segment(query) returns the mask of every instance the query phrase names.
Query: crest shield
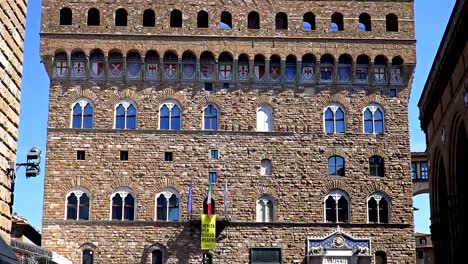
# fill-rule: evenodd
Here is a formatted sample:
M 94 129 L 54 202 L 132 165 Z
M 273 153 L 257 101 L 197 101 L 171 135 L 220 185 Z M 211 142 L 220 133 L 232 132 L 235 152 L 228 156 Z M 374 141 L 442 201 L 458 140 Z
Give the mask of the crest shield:
M 122 76 L 122 63 L 120 62 L 112 62 L 110 65 L 110 77 L 117 78 L 121 78 Z
M 280 79 L 279 78 L 281 73 L 281 69 L 279 65 L 271 65 L 270 68 L 270 75 L 271 79 L 275 81 Z
M 254 74 L 256 78 L 256 79 L 261 80 L 263 78 L 265 71 L 265 66 L 263 65 L 255 65 L 254 68 Z
M 351 71 L 350 67 L 339 67 L 338 71 L 339 79 L 342 82 L 350 81 L 351 80 L 351 76 L 350 75 Z
M 296 76 L 296 65 L 286 65 L 285 72 L 285 76 L 288 81 L 293 81 Z
M 174 63 L 167 63 L 166 62 L 164 71 L 166 75 L 169 79 L 174 79 L 176 76 L 176 64 Z
M 356 80 L 360 82 L 366 82 L 368 78 L 368 67 L 356 67 Z
M 212 64 L 202 64 L 201 69 L 201 75 L 202 79 L 212 79 L 213 77 L 213 69 L 214 65 Z
M 102 77 L 104 71 L 103 66 L 103 62 L 92 62 L 91 65 L 91 77 L 96 78 Z
M 183 78 L 186 79 L 194 79 L 195 75 L 195 65 L 193 64 L 184 64 L 183 67 Z
M 83 62 L 73 62 L 72 73 L 72 77 L 78 78 L 82 78 L 85 77 L 85 63 Z
M 391 79 L 392 83 L 400 83 L 402 81 L 401 74 L 401 69 L 397 68 L 394 68 L 390 69 L 390 71 Z
M 219 79 L 222 80 L 229 80 L 231 79 L 232 71 L 232 66 L 228 64 L 221 64 L 219 68 Z
M 147 63 L 146 66 L 146 78 L 149 79 L 155 79 L 157 77 L 158 69 L 158 64 L 154 63 Z
M 312 66 L 306 66 L 302 67 L 302 77 L 303 81 L 304 81 L 308 82 L 313 80 L 314 72 L 314 67 Z
M 238 65 L 238 79 L 241 80 L 248 80 L 249 76 L 249 66 L 247 65 Z
M 68 69 L 68 66 L 66 61 L 58 61 L 57 63 L 56 61 L 54 72 L 55 70 L 55 76 L 58 77 L 66 77 Z
M 132 63 L 127 63 L 127 77 L 134 79 L 140 77 L 141 68 L 141 64 L 137 62 L 130 62 Z
M 385 81 L 385 68 L 383 67 L 375 67 L 374 70 L 374 80 L 377 82 L 381 82 Z

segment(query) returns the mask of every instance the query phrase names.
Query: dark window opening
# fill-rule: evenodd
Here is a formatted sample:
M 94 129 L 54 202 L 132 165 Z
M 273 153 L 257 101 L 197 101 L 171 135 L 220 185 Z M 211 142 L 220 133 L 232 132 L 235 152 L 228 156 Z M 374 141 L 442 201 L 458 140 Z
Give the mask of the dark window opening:
M 77 160 L 85 160 L 85 151 L 81 150 L 77 151 Z
M 127 26 L 128 14 L 126 10 L 122 8 L 121 8 L 117 10 L 115 14 L 115 26 Z
M 372 30 L 371 25 L 371 19 L 370 15 L 366 13 L 362 13 L 359 17 L 359 29 L 361 32 L 370 31 Z
M 315 20 L 315 15 L 313 13 L 309 12 L 305 14 L 304 13 L 303 20 L 303 29 L 306 30 L 314 30 L 316 29 Z
M 375 263 L 378 264 L 387 264 L 387 260 L 386 253 L 381 251 L 377 251 L 375 254 Z
M 209 24 L 209 17 L 207 12 L 202 10 L 203 11 L 199 11 L 197 15 L 197 28 L 208 28 Z
M 213 90 L 213 86 L 212 83 L 205 83 L 205 91 L 212 91 Z
M 173 161 L 173 153 L 171 152 L 165 152 L 164 156 L 164 160 L 167 161 Z
M 87 19 L 87 25 L 90 26 L 99 26 L 100 24 L 100 14 L 99 10 L 95 8 L 91 8 L 90 10 L 89 8 Z
M 254 11 L 253 11 L 248 14 L 248 29 L 260 29 L 260 17 L 258 13 Z
M 376 176 L 383 177 L 384 175 L 384 160 L 382 157 L 378 156 L 373 156 L 369 158 L 370 176 Z
M 222 11 L 221 17 L 220 28 L 223 29 L 232 29 L 232 16 L 230 12 L 224 11 L 223 13 Z
M 390 89 L 389 94 L 390 97 L 397 97 L 397 90 L 395 89 Z
M 340 13 L 335 13 L 332 15 L 331 22 L 331 31 L 343 31 L 344 29 L 343 15 Z
M 386 17 L 386 30 L 390 32 L 398 32 L 399 28 L 398 21 L 398 17 L 394 14 L 388 14 Z
M 60 10 L 60 25 L 72 25 L 72 10 L 69 8 L 65 7 Z
M 87 249 L 83 251 L 82 260 L 82 264 L 91 264 L 95 263 L 93 261 L 94 257 L 93 257 L 94 255 L 92 250 Z
M 424 257 L 424 252 L 422 250 L 418 250 L 417 253 L 417 258 L 419 259 L 423 259 Z
M 281 12 L 277 14 L 276 13 L 275 24 L 276 29 L 288 29 L 288 21 L 287 14 Z
M 176 9 L 172 11 L 170 17 L 170 27 L 182 27 L 182 12 L 179 10 Z
M 149 9 L 148 9 L 144 11 L 143 16 L 143 27 L 155 27 L 155 12 L 153 10 Z
M 127 161 L 129 156 L 128 153 L 128 151 L 120 151 L 120 160 L 123 161 Z
M 223 83 L 223 89 L 229 89 L 230 88 L 230 84 L 228 83 Z
M 163 264 L 163 255 L 162 251 L 158 250 L 154 250 L 152 253 L 152 262 L 150 263 L 155 264 Z

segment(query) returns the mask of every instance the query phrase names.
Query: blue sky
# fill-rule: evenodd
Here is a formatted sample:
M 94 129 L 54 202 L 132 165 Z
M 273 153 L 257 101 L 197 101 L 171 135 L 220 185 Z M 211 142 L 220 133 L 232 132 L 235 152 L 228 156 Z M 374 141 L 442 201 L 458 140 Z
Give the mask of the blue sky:
M 28 3 L 26 39 L 25 44 L 24 64 L 21 105 L 19 136 L 17 158 L 19 162 L 24 162 L 26 154 L 31 147 L 36 146 L 40 147 L 43 151 L 41 176 L 34 178 L 26 179 L 24 175 L 24 169 L 20 169 L 17 173 L 17 179 L 16 183 L 14 211 L 28 219 L 31 224 L 40 230 L 42 223 L 42 216 L 45 155 L 49 81 L 39 56 L 39 40 L 41 5 L 41 1 L 35 0 Z M 416 37 L 417 41 L 417 64 L 410 101 L 410 123 L 411 151 L 425 151 L 425 139 L 419 124 L 417 103 L 429 72 L 454 4 L 456 0 L 415 0 Z M 429 202 L 427 193 L 414 197 L 414 206 L 421 209 L 415 213 L 415 225 L 418 232 L 429 232 Z

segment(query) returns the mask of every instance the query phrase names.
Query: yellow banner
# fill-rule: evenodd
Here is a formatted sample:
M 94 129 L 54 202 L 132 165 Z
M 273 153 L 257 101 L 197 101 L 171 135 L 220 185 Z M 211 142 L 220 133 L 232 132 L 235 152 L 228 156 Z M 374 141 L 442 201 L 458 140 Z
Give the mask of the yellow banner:
M 201 220 L 202 218 L 201 225 L 201 249 L 204 250 L 214 250 L 216 245 L 216 215 L 212 214 L 210 218 L 205 214 L 203 214 Z

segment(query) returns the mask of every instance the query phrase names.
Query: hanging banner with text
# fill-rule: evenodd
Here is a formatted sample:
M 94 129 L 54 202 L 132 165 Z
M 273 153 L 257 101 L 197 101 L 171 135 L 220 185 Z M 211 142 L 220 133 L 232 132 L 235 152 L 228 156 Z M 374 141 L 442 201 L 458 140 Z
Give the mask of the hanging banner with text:
M 209 219 L 206 214 L 202 214 L 201 229 L 201 249 L 204 250 L 214 250 L 216 245 L 216 215 L 213 214 Z

